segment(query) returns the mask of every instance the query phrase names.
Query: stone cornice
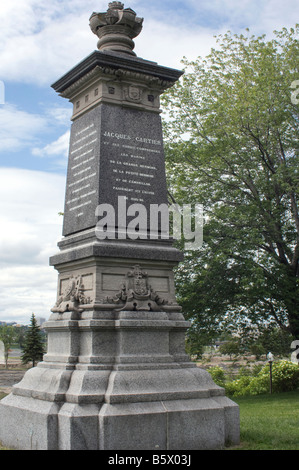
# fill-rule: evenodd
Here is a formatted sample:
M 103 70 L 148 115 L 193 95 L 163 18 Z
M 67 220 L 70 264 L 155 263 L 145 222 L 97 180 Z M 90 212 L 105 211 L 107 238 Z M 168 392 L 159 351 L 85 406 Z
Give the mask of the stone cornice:
M 162 92 L 173 85 L 173 82 L 149 75 L 143 74 L 139 72 L 129 71 L 131 70 L 118 69 L 107 67 L 97 66 L 87 73 L 67 88 L 63 90 L 60 94 L 62 97 L 71 99 L 74 94 L 77 94 L 79 89 L 83 88 L 87 85 L 100 77 L 106 80 L 112 80 L 126 82 L 126 81 L 130 82 L 134 81 L 136 83 L 144 84 L 151 87 L 156 89 Z
M 173 85 L 180 77 L 184 72 L 174 69 L 160 66 L 156 63 L 137 58 L 129 57 L 125 57 L 115 53 L 108 52 L 95 51 L 86 58 L 52 85 L 52 88 L 57 92 L 62 94 L 68 88 L 94 69 L 96 67 L 101 67 L 104 72 L 106 68 L 110 74 L 113 69 L 115 75 L 121 73 L 125 74 L 133 73 L 137 79 L 136 73 L 148 77 L 152 77 L 160 80 L 163 82 L 169 82 L 169 86 Z

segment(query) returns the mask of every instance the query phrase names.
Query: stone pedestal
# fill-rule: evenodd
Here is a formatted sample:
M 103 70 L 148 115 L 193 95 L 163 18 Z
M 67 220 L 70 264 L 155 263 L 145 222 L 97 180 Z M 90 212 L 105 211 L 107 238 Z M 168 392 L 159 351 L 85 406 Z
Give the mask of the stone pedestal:
M 49 260 L 58 272 L 57 301 L 45 326 L 48 336 L 48 348 L 42 362 L 27 372 L 21 382 L 13 387 L 12 393 L 0 402 L 0 440 L 7 446 L 23 449 L 64 450 L 170 450 L 217 449 L 239 442 L 239 407 L 224 395 L 224 390 L 216 385 L 207 372 L 198 368 L 185 353 L 185 336 L 188 326 L 176 301 L 173 269 L 183 258 L 159 222 L 154 237 L 148 216 L 152 207 L 167 203 L 167 195 L 160 110 L 160 95 L 180 77 L 182 73 L 135 57 L 131 52 L 133 43 L 124 41 L 123 34 L 129 28 L 131 40 L 141 29 L 142 21 L 129 9 L 123 10 L 121 2 L 111 2 L 107 14 L 92 14 L 91 27 L 99 37 L 101 50 L 93 53 L 53 85 L 55 90 L 73 103 L 73 111 L 63 230 L 63 238 L 59 244 L 59 252 Z M 108 223 L 105 237 L 97 232 L 99 216 L 104 216 L 97 208 L 114 209 L 114 226 Z M 137 204 L 132 209 L 147 211 L 147 216 L 139 219 L 139 233 L 126 216 L 126 207 L 119 205 L 119 200 L 128 205 Z M 111 24 L 118 24 L 116 38 L 119 45 L 113 46 Z M 109 38 L 105 42 L 105 30 Z
M 62 319 L 53 314 L 46 325 L 49 336 L 49 347 L 43 361 L 26 373 L 22 381 L 13 388 L 13 392 L 0 403 L 1 424 L 0 429 L 0 440 L 9 446 L 15 446 L 20 449 L 101 450 L 170 450 L 217 449 L 239 441 L 238 407 L 230 400 L 225 397 L 223 389 L 215 385 L 207 372 L 196 367 L 184 353 L 184 337 L 187 324 L 180 312 L 145 312 L 127 311 L 111 312 L 95 308 L 86 312 L 80 320 L 73 314 L 64 314 Z
M 95 242 L 63 250 L 53 258 L 59 273 L 57 304 L 45 327 L 48 334 L 48 350 L 42 362 L 27 372 L 21 382 L 13 387 L 12 393 L 0 402 L 0 439 L 5 445 L 21 449 L 64 450 L 176 450 L 219 449 L 239 442 L 239 410 L 237 405 L 224 396 L 224 390 L 216 385 L 207 372 L 196 367 L 185 353 L 185 334 L 190 322 L 185 321 L 175 299 L 173 268 L 177 254 L 171 247 L 158 244 L 155 251 L 146 245 L 138 247 L 126 242 L 127 250 L 120 249 L 119 244 L 108 247 L 104 244 Z M 139 296 L 130 289 L 135 279 L 144 280 L 148 294 Z M 77 291 L 81 292 L 81 301 L 89 303 L 79 303 L 75 296 Z M 121 257 L 121 253 L 130 253 L 130 258 Z

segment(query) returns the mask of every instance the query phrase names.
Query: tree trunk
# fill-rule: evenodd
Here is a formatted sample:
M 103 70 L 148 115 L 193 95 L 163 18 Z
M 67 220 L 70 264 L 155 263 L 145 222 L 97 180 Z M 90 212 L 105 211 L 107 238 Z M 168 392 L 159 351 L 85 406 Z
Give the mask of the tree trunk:
M 288 312 L 289 327 L 292 335 L 295 339 L 299 339 L 299 309 L 298 305 L 299 293 L 299 289 L 297 285 L 298 280 L 294 275 L 289 289 L 286 296 L 286 305 Z
M 4 354 L 5 362 L 5 368 L 7 371 L 8 367 L 8 358 L 9 352 L 7 351 L 6 350 Z

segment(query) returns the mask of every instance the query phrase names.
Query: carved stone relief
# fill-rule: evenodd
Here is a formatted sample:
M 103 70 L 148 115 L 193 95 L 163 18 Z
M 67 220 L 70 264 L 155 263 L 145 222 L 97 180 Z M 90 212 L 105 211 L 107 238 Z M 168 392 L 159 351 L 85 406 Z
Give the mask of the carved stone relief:
M 112 297 L 106 297 L 103 301 L 103 303 L 114 304 L 120 306 L 119 311 L 159 311 L 163 310 L 163 305 L 167 305 L 168 301 L 159 296 L 148 283 L 148 273 L 142 270 L 139 265 L 135 265 L 126 275 L 125 279 L 121 286 L 119 292 Z
M 136 103 L 140 103 L 142 102 L 143 94 L 143 90 L 140 88 L 136 86 L 128 86 L 130 87 L 125 87 L 123 91 L 124 91 L 124 99 L 128 101 Z
M 50 311 L 55 312 L 61 313 L 73 311 L 80 313 L 85 310 L 80 306 L 91 303 L 91 299 L 85 295 L 85 288 L 82 279 L 82 275 L 80 275 L 75 277 L 73 276 L 70 277 L 66 286 L 63 292 L 57 301 L 55 305 Z

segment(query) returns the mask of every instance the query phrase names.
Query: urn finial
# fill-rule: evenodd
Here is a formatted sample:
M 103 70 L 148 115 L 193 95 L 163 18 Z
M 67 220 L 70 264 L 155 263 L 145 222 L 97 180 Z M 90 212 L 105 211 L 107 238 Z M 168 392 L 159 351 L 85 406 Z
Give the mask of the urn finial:
M 132 39 L 139 35 L 142 29 L 143 22 L 143 18 L 137 17 L 136 12 L 129 8 L 124 8 L 124 3 L 117 1 L 109 2 L 107 12 L 101 13 L 93 12 L 90 18 L 90 27 L 93 33 L 97 35 L 99 39 L 97 46 L 99 50 L 108 50 L 124 54 L 136 55 L 133 51 L 135 45 Z
M 108 4 L 108 9 L 112 9 L 110 10 L 117 9 L 122 10 L 124 6 L 125 5 L 121 2 L 117 1 L 113 1 Z

